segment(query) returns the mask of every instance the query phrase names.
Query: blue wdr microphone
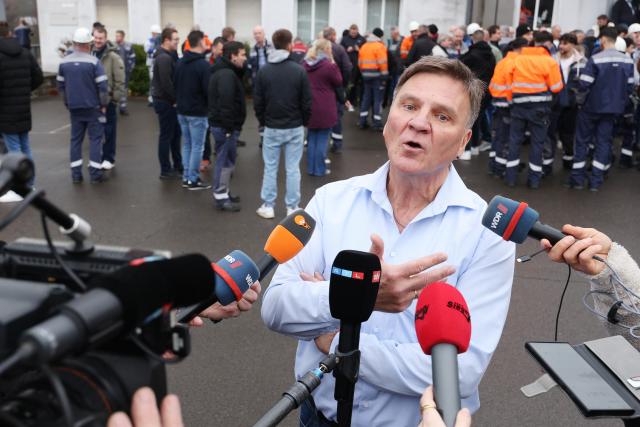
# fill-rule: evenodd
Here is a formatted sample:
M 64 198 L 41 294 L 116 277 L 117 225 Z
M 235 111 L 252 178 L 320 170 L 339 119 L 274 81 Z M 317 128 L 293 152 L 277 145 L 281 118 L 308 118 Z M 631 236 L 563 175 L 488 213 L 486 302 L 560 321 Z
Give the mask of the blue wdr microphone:
M 548 225 L 542 223 L 538 221 L 539 213 L 535 210 L 531 208 L 524 202 L 518 202 L 502 196 L 495 196 L 486 208 L 482 221 L 482 225 L 500 236 L 505 240 L 521 244 L 528 236 L 538 240 L 548 239 L 553 246 L 567 235 Z

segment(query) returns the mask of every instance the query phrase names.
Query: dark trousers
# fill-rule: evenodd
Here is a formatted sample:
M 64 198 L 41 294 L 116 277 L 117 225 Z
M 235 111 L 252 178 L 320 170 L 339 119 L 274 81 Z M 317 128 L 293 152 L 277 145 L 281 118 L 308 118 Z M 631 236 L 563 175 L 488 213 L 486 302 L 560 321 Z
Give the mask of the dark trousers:
M 209 132 L 207 132 L 204 145 L 203 157 L 202 160 L 205 160 L 210 161 L 211 153 L 212 152 L 211 143 Z
M 178 122 L 176 109 L 168 102 L 160 100 L 154 100 L 153 106 L 159 120 L 160 130 L 158 141 L 158 157 L 162 174 L 166 174 L 175 171 L 182 171 L 182 162 L 180 142 L 181 132 Z
M 344 104 L 337 100 L 337 121 L 335 125 L 331 131 L 331 137 L 333 141 L 332 152 L 337 152 L 341 150 L 343 142 L 342 124 L 342 120 L 344 113 Z
M 509 144 L 505 179 L 508 184 L 515 184 L 517 176 L 520 159 L 520 148 L 525 136 L 525 131 L 528 127 L 531 135 L 530 140 L 529 167 L 528 182 L 534 185 L 539 184 L 542 174 L 542 156 L 544 146 L 547 140 L 547 133 L 549 124 L 550 108 L 549 103 L 535 103 L 513 104 L 511 108 L 511 120 Z
M 347 98 L 354 107 L 358 105 L 358 101 L 360 101 L 362 97 L 363 86 L 362 81 L 362 76 L 360 71 L 357 62 L 353 65 L 350 82 L 351 83 L 347 94 Z
M 603 182 L 605 172 L 610 168 L 611 162 L 611 148 L 615 118 L 614 114 L 598 114 L 586 112 L 582 110 L 578 112 L 573 166 L 571 173 L 570 183 L 574 185 L 583 185 L 586 177 L 586 164 L 589 146 L 595 134 L 595 146 L 592 164 L 590 187 L 597 188 L 601 186 Z
M 230 179 L 235 167 L 237 155 L 237 140 L 241 131 L 237 131 L 228 132 L 221 128 L 217 127 L 211 127 L 211 133 L 215 142 L 215 154 L 216 154 L 213 185 L 214 191 L 214 198 L 217 200 L 224 200 L 229 198 Z
M 485 114 L 485 110 L 484 106 L 482 106 L 479 113 L 477 118 L 472 126 L 472 135 L 469 143 L 466 145 L 465 150 L 469 152 L 472 147 L 477 147 L 480 145 L 482 137 L 482 124 L 483 120 L 486 120 Z
M 359 126 L 366 126 L 369 113 L 369 109 L 372 108 L 373 112 L 373 127 L 382 127 L 381 114 L 382 93 L 381 86 L 382 81 L 381 78 L 368 78 L 364 80 L 364 90 L 360 109 Z
M 82 145 L 85 133 L 88 133 L 90 146 L 89 153 L 89 172 L 92 180 L 100 179 L 103 173 L 101 168 L 102 158 L 102 145 L 104 134 L 104 124 L 99 121 L 105 118 L 99 109 L 80 109 L 70 111 L 71 128 L 70 159 L 70 165 L 73 179 L 77 179 L 82 178 L 82 168 L 83 164 L 82 151 Z
M 106 112 L 106 122 L 104 126 L 104 144 L 102 150 L 102 161 L 108 161 L 115 164 L 116 146 L 117 122 L 117 104 L 113 102 L 110 102 L 107 107 Z
M 299 427 L 336 427 L 338 424 L 334 422 L 327 420 L 322 414 L 318 412 L 316 407 L 312 396 L 311 396 L 303 402 L 300 407 Z
M 490 161 L 489 170 L 495 175 L 502 176 L 505 172 L 507 161 L 507 155 L 509 144 L 509 137 L 511 117 L 509 108 L 499 107 L 495 109 L 492 122 L 493 127 L 492 144 L 492 148 L 489 155 L 490 157 Z

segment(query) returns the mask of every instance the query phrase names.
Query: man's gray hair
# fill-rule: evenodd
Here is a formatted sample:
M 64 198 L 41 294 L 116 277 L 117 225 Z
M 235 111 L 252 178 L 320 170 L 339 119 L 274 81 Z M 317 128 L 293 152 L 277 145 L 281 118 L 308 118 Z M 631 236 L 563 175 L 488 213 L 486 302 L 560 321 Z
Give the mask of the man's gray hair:
M 325 27 L 322 32 L 323 38 L 329 40 L 332 36 L 336 34 L 336 32 L 334 28 L 332 27 Z
M 402 86 L 414 75 L 424 73 L 448 76 L 462 84 L 468 96 L 470 104 L 470 114 L 466 124 L 467 128 L 471 128 L 478 116 L 486 90 L 486 84 L 477 78 L 469 68 L 457 59 L 450 59 L 441 57 L 427 56 L 422 58 L 407 68 L 400 77 L 396 86 L 394 96 L 398 93 Z

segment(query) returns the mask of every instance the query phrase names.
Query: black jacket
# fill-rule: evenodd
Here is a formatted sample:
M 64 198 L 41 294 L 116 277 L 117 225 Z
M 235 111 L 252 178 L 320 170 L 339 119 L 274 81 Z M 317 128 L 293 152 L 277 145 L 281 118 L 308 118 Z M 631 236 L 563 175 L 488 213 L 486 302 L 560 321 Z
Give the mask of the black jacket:
M 618 0 L 612 7 L 610 16 L 612 21 L 616 24 L 625 24 L 629 26 L 633 23 L 638 22 L 639 17 L 638 4 L 636 0 L 632 0 L 632 4 L 634 5 L 634 9 L 630 8 L 626 0 Z
M 422 34 L 415 40 L 406 60 L 406 65 L 407 67 L 416 62 L 424 56 L 428 56 L 432 55 L 433 49 L 436 45 L 427 33 Z
M 495 58 L 490 47 L 487 42 L 479 41 L 470 46 L 469 51 L 460 57 L 460 61 L 470 68 L 474 75 L 488 85 L 493 75 L 496 63 Z
M 176 101 L 176 96 L 173 78 L 177 59 L 177 53 L 168 51 L 160 47 L 156 50 L 153 68 L 153 75 L 151 91 L 151 96 L 156 100 L 160 100 L 168 102 L 173 105 Z
M 177 63 L 174 76 L 174 82 L 176 93 L 176 107 L 178 114 L 189 116 L 204 117 L 208 117 L 208 111 L 207 94 L 209 86 L 210 70 L 210 65 L 205 59 L 204 54 L 187 51 L 184 55 Z
M 209 122 L 212 127 L 217 127 L 222 128 L 228 131 L 236 130 L 240 131 L 245 120 L 246 116 L 245 95 L 242 81 L 242 77 L 244 70 L 236 67 L 227 59 L 223 57 L 212 66 L 208 94 Z
M 30 131 L 32 126 L 30 104 L 31 106 L 31 92 L 43 83 L 43 74 L 35 59 L 28 50 L 23 48 L 16 38 L 0 38 L 0 133 L 16 134 Z
M 269 58 L 269 63 L 260 69 L 254 83 L 254 110 L 261 126 L 278 129 L 289 129 L 307 125 L 311 115 L 312 95 L 306 71 L 298 64 L 289 58 L 288 52 L 281 50 L 277 50 L 272 52 Z
M 347 35 L 341 39 L 340 44 L 345 50 L 351 61 L 353 67 L 356 68 L 358 67 L 358 62 L 359 52 L 356 48 L 356 45 L 359 49 L 366 41 L 366 40 L 362 35 L 358 34 L 356 38 L 353 38 L 349 35 Z M 354 49 L 350 52 L 347 50 L 350 46 Z

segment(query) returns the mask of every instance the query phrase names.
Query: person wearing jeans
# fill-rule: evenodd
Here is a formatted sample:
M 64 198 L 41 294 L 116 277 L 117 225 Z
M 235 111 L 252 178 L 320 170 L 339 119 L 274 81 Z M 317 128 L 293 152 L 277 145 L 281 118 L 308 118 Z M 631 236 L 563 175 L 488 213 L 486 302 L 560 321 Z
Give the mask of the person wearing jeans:
M 31 111 L 31 92 L 43 83 L 43 74 L 36 60 L 28 50 L 22 47 L 16 38 L 12 36 L 9 25 L 6 21 L 0 21 L 0 83 L 0 135 L 4 138 L 5 144 L 9 152 L 21 152 L 32 159 L 28 133 L 32 128 Z M 33 186 L 33 178 L 28 185 Z
M 264 202 L 263 206 L 270 207 L 272 213 L 277 197 L 277 177 L 279 166 L 280 152 L 284 151 L 286 179 L 286 187 L 285 202 L 288 211 L 293 212 L 298 206 L 301 198 L 300 185 L 301 174 L 299 166 L 303 151 L 304 127 L 300 126 L 292 129 L 278 129 L 265 127 L 262 151 L 264 163 L 264 172 L 261 193 L 261 198 Z
M 308 51 L 304 61 L 303 66 L 308 75 L 312 96 L 312 113 L 308 124 L 307 169 L 308 174 L 314 176 L 323 176 L 329 172 L 326 168 L 325 162 L 331 129 L 338 119 L 336 104 L 336 91 L 342 89 L 342 79 L 340 70 L 333 60 L 331 41 L 324 39 L 315 40 L 313 45 Z
M 181 132 L 177 117 L 175 88 L 173 77 L 177 59 L 176 51 L 179 41 L 179 37 L 175 29 L 164 29 L 161 35 L 161 44 L 157 49 L 153 67 L 153 80 L 151 86 L 151 93 L 153 101 L 153 106 L 158 118 L 160 129 L 158 140 L 158 157 L 160 165 L 160 179 L 169 179 L 181 177 L 183 170 L 180 144 Z
M 280 29 L 274 32 L 272 39 L 275 50 L 270 53 L 267 64 L 260 69 L 254 81 L 254 108 L 258 122 L 265 125 L 262 150 L 264 165 L 264 170 L 261 196 L 263 203 L 255 212 L 261 217 L 268 219 L 276 217 L 274 210 L 277 194 L 277 180 L 280 152 L 285 151 L 286 191 L 285 201 L 288 214 L 296 210 L 300 201 L 300 174 L 299 165 L 303 150 L 304 128 L 309 122 L 312 106 L 312 96 L 307 72 L 290 57 L 293 36 L 287 29 Z M 335 122 L 335 115 L 333 121 L 325 127 L 331 127 Z
M 208 122 L 206 117 L 202 117 L 190 116 L 178 114 L 178 120 L 183 138 L 182 152 L 183 172 L 183 182 L 185 181 L 189 184 L 195 183 L 199 181 L 199 171 L 200 161 L 203 153 L 205 136 L 208 128 Z
M 211 188 L 211 185 L 203 183 L 200 179 L 199 168 L 203 153 L 205 137 L 208 130 L 208 106 L 207 97 L 210 74 L 210 66 L 204 57 L 206 46 L 204 40 L 204 35 L 199 29 L 190 32 L 187 38 L 190 48 L 177 63 L 174 76 L 174 80 L 178 118 L 183 137 L 182 157 L 183 167 L 183 187 L 192 190 L 199 190 Z

